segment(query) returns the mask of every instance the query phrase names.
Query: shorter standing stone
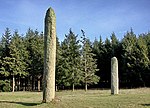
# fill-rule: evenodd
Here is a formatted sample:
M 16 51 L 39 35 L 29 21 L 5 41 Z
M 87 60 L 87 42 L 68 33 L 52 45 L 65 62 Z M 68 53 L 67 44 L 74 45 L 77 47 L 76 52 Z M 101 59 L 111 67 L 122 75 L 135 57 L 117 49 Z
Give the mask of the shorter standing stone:
M 119 81 L 118 78 L 118 61 L 116 57 L 113 57 L 111 60 L 111 94 L 118 94 Z

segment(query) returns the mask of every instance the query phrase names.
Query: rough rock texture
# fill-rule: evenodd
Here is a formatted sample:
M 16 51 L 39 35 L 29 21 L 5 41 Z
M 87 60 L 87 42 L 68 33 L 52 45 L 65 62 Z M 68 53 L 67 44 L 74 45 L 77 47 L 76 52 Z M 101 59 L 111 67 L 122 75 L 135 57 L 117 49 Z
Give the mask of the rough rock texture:
M 53 9 L 51 8 L 49 8 L 46 13 L 45 19 L 45 23 L 44 40 L 44 67 L 43 84 L 43 102 L 51 102 L 55 97 L 55 70 L 56 54 L 56 17 Z
M 118 61 L 116 57 L 113 57 L 111 60 L 111 94 L 118 94 L 119 81 L 118 83 L 119 80 L 118 77 Z

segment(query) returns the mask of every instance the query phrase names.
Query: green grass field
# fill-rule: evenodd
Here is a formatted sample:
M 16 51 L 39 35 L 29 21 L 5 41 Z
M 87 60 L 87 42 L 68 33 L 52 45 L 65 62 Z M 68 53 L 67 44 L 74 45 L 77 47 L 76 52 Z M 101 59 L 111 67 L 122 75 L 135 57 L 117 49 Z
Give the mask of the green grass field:
M 42 103 L 42 92 L 17 92 L 13 93 L 9 92 L 0 92 L 0 108 L 31 108 L 29 107 L 38 108 L 150 108 L 150 88 L 141 88 L 137 89 L 121 89 L 119 95 L 110 95 L 110 90 L 90 90 L 86 92 L 82 90 L 77 90 L 73 92 L 71 91 L 66 91 L 56 92 L 56 98 L 53 102 L 49 103 Z

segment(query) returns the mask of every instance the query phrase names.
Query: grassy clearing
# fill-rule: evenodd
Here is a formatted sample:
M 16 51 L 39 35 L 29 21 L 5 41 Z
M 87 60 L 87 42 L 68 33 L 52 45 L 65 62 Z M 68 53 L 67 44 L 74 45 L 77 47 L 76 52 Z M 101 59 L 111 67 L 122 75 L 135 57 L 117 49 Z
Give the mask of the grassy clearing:
M 42 92 L 25 92 L 5 93 L 0 92 L 0 108 L 31 108 L 29 107 L 36 108 L 150 108 L 150 88 L 140 88 L 138 89 L 126 89 L 120 90 L 120 94 L 118 95 L 113 95 L 115 96 L 110 95 L 110 90 L 90 90 L 86 92 L 82 90 L 78 90 L 73 92 L 72 91 L 68 91 L 56 92 L 56 99 L 51 103 L 41 103 L 42 99 Z

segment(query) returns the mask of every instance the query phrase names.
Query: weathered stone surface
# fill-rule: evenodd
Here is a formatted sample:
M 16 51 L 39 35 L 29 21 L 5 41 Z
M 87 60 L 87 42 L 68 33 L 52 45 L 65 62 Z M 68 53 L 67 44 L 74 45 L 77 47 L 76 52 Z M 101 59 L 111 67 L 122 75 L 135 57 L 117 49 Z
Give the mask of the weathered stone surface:
M 118 76 L 118 61 L 116 57 L 113 57 L 111 60 L 111 94 L 118 94 L 119 81 Z
M 46 13 L 45 19 L 45 23 L 44 40 L 44 67 L 43 84 L 43 102 L 51 102 L 55 97 L 55 70 L 56 54 L 56 17 L 53 9 L 51 8 L 49 8 Z

